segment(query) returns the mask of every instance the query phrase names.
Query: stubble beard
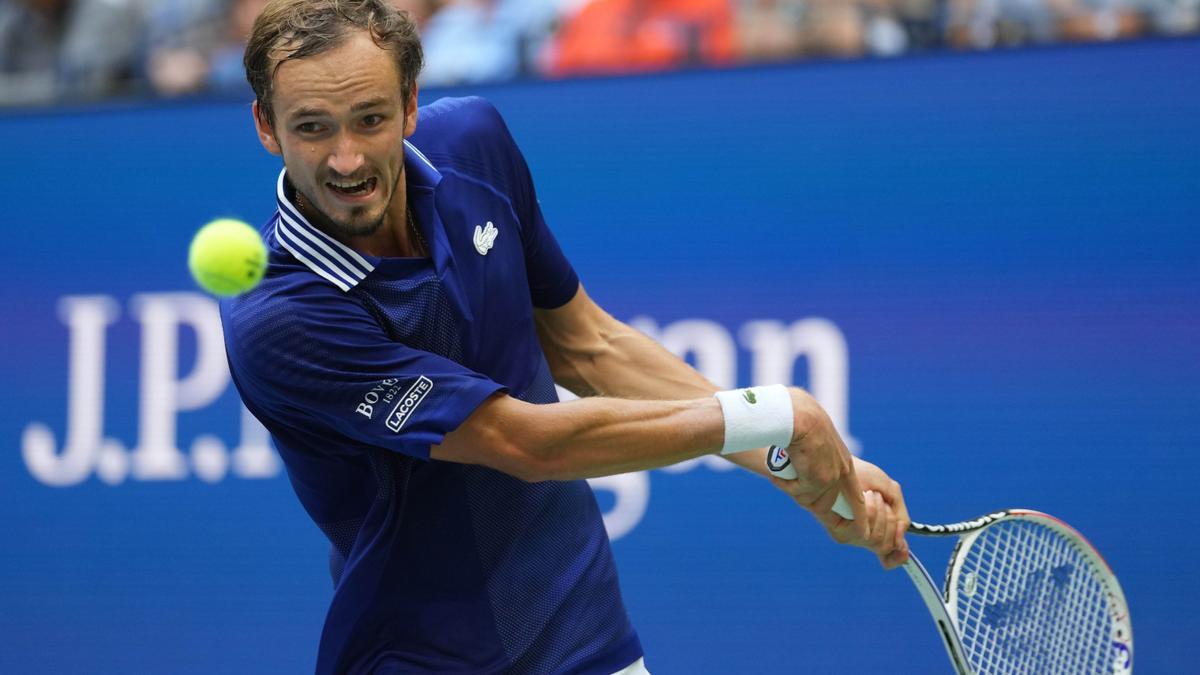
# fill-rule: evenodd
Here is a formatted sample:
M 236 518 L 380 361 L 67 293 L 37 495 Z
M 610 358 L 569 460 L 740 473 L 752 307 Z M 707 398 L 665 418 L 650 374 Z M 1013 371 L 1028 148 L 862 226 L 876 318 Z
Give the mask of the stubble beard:
M 316 201 L 296 187 L 296 193 L 303 201 L 312 215 L 309 219 L 316 221 L 312 223 L 341 241 L 373 235 L 385 224 L 391 200 L 395 199 L 400 179 L 404 174 L 403 161 L 392 184 L 388 199 L 384 204 L 378 216 L 368 220 L 369 212 L 366 207 L 351 207 L 349 220 L 342 220 L 333 218 L 321 208 Z
M 308 195 L 297 189 L 297 194 L 308 207 L 310 220 L 314 221 L 313 224 L 340 240 L 345 240 L 374 234 L 384 223 L 386 212 L 386 206 L 376 218 L 368 219 L 369 213 L 365 207 L 353 207 L 347 220 L 333 218 L 326 212 Z

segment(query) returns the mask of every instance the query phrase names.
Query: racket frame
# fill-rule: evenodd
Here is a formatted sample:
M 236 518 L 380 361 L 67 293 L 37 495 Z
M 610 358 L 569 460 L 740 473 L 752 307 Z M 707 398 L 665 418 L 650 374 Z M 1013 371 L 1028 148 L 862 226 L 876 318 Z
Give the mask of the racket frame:
M 955 617 L 939 592 L 939 587 L 916 556 L 910 552 L 909 559 L 902 565 L 922 599 L 936 626 L 951 663 L 955 669 L 956 675 L 973 675 L 968 663 Z
M 934 526 L 914 523 L 909 532 L 916 535 L 933 536 L 960 535 L 951 555 L 944 586 L 944 609 L 950 616 L 957 617 L 960 584 L 964 563 L 972 546 L 988 527 L 1006 520 L 1030 522 L 1049 529 L 1064 537 L 1089 563 L 1106 594 L 1106 607 L 1111 623 L 1110 637 L 1113 650 L 1113 675 L 1128 675 L 1132 673 L 1133 655 L 1133 637 L 1131 620 L 1124 594 L 1111 568 L 1098 551 L 1082 534 L 1063 521 L 1048 514 L 1034 510 L 1014 508 L 980 517 L 972 521 L 948 525 Z M 960 637 L 957 646 L 963 656 L 963 663 L 967 663 Z M 956 637 L 960 634 L 956 617 L 954 622 Z M 952 652 L 951 660 L 956 661 Z M 948 642 L 947 649 L 952 650 Z
M 1082 534 L 1061 520 L 1042 512 L 1026 509 L 1010 509 L 984 515 L 972 520 L 949 524 L 928 524 L 911 522 L 908 534 L 937 537 L 954 536 L 958 537 L 941 590 L 917 557 L 910 552 L 909 559 L 902 566 L 917 590 L 936 625 L 948 655 L 957 675 L 975 675 L 968 661 L 957 619 L 958 582 L 966 556 L 973 544 L 987 527 L 1007 519 L 1030 521 L 1049 528 L 1072 542 L 1088 561 L 1105 590 L 1107 598 L 1106 607 L 1111 623 L 1111 642 L 1113 650 L 1113 675 L 1131 675 L 1133 662 L 1133 640 L 1132 625 L 1125 596 L 1111 568 L 1096 549 Z M 787 480 L 796 479 L 796 473 L 784 448 L 770 446 L 765 463 L 771 475 Z M 848 504 L 840 494 L 832 510 L 843 517 L 853 519 Z

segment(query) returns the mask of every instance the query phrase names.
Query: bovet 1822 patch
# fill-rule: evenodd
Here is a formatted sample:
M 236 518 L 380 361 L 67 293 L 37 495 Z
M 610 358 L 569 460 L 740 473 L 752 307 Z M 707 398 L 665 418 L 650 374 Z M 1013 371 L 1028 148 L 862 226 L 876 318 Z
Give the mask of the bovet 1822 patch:
M 389 414 L 386 420 L 386 426 L 394 432 L 399 432 L 418 406 L 430 392 L 433 387 L 433 382 L 425 376 L 420 376 L 416 381 L 403 395 Z

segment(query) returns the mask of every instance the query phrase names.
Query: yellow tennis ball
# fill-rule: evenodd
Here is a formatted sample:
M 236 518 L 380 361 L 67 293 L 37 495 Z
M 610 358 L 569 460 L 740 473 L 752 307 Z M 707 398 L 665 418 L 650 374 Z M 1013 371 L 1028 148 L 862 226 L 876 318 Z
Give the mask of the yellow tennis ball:
M 267 265 L 267 250 L 258 232 L 243 221 L 225 218 L 212 221 L 201 228 L 194 237 L 189 248 L 188 265 L 192 275 L 200 286 L 215 295 L 225 297 L 237 295 L 251 289 L 261 281 Z

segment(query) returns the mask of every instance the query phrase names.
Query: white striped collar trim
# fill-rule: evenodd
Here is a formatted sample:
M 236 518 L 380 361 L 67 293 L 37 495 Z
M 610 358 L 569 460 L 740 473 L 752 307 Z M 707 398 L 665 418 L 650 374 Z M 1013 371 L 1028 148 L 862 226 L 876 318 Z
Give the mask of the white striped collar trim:
M 276 222 L 275 239 L 296 258 L 317 274 L 345 292 L 356 286 L 375 268 L 374 264 L 355 251 L 310 224 L 288 198 L 284 190 L 286 173 L 284 168 L 277 179 L 277 200 L 279 217 Z
M 404 139 L 403 141 L 405 148 L 422 161 L 435 175 L 440 173 L 428 158 L 414 145 L 408 140 L 408 139 Z

